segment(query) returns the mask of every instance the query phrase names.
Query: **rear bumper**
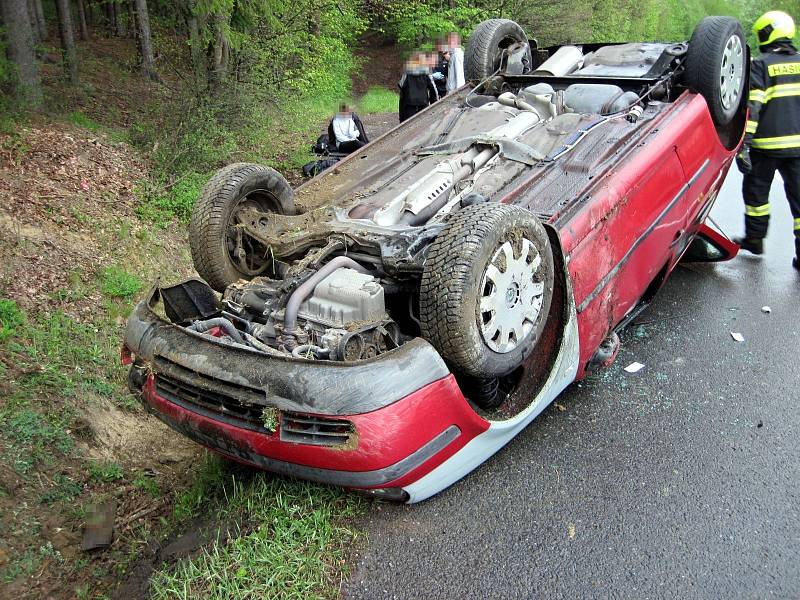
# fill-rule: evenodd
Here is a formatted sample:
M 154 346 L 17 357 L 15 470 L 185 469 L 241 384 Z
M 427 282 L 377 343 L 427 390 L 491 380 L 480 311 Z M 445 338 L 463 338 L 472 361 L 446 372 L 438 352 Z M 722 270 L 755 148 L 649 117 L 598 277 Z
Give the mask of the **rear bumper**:
M 284 475 L 350 488 L 402 488 L 420 479 L 458 452 L 471 440 L 489 427 L 489 423 L 480 418 L 465 400 L 452 376 L 436 381 L 384 408 L 365 414 L 347 416 L 346 420 L 352 423 L 354 433 L 353 442 L 339 447 L 287 442 L 281 439 L 283 420 L 279 418 L 274 431 L 240 427 L 201 412 L 177 398 L 169 398 L 160 393 L 151 374 L 142 388 L 142 397 L 149 411 L 172 428 L 212 450 L 237 461 Z

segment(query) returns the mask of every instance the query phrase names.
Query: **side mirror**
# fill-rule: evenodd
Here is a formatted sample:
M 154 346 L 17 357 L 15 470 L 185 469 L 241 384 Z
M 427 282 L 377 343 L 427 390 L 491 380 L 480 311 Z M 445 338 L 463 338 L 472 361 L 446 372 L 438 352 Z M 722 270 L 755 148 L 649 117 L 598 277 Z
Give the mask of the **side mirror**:
M 715 229 L 704 223 L 703 223 L 695 237 L 686 250 L 681 258 L 682 262 L 720 262 L 729 260 L 735 257 L 740 249 L 739 246 L 729 239 L 723 234 Z

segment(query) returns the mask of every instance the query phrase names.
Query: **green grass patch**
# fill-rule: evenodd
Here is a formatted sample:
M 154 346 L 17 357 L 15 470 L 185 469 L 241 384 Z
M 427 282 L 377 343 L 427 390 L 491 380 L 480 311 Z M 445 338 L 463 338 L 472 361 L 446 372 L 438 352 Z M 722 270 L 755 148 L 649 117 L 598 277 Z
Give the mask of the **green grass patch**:
M 176 520 L 181 521 L 198 516 L 206 503 L 213 501 L 219 490 L 223 488 L 227 474 L 225 462 L 213 455 L 206 455 L 206 459 L 199 467 L 195 473 L 192 485 L 178 494 L 173 505 L 173 515 Z
M 16 302 L 12 300 L 4 298 L 0 298 L 0 344 L 15 334 L 20 326 L 24 324 L 25 320 L 25 316 L 19 308 Z
M 157 481 L 153 477 L 149 477 L 145 475 L 141 475 L 132 480 L 132 485 L 137 489 L 141 490 L 146 493 L 155 498 L 159 497 L 161 494 L 161 490 Z
M 98 122 L 91 118 L 81 111 L 74 111 L 67 114 L 65 118 L 66 121 L 71 124 L 94 132 L 100 132 L 103 128 Z
M 97 326 L 77 322 L 74 318 L 60 311 L 49 314 L 27 315 L 11 300 L 0 299 L 3 327 L 0 349 L 11 357 L 14 367 L 11 391 L 0 408 L 0 434 L 9 463 L 19 473 L 26 474 L 39 464 L 51 464 L 60 457 L 72 455 L 75 444 L 69 431 L 77 416 L 74 402 L 69 400 L 80 394 L 82 400 L 88 391 L 101 397 L 115 396 L 123 381 L 122 370 L 117 358 L 117 342 Z
M 142 219 L 162 226 L 174 219 L 183 224 L 188 224 L 194 206 L 201 193 L 203 187 L 210 178 L 209 174 L 188 172 L 173 184 L 169 186 L 152 182 L 143 182 L 139 185 L 138 194 L 141 200 L 136 209 L 136 214 Z
M 124 131 L 121 131 L 117 129 L 104 126 L 81 111 L 74 111 L 65 115 L 64 119 L 68 123 L 75 126 L 97 134 L 104 134 L 109 139 L 114 142 L 129 142 L 128 134 Z
M 104 269 L 101 279 L 101 288 L 104 294 L 113 298 L 117 298 L 130 299 L 140 291 L 143 285 L 141 281 L 135 276 L 125 271 L 117 266 L 111 266 Z
M 43 415 L 26 406 L 14 409 L 12 404 L 10 411 L 8 406 L 4 407 L 5 418 L 0 418 L 3 423 L 4 435 L 9 443 L 7 445 L 7 456 L 12 459 L 12 466 L 18 473 L 27 474 L 37 463 L 48 463 L 53 461 L 54 457 L 70 453 L 74 447 L 74 442 L 67 432 L 67 428 L 71 419 L 64 420 L 58 413 L 48 413 Z
M 51 486 L 40 496 L 40 501 L 45 504 L 52 504 L 58 502 L 70 502 L 80 495 L 83 489 L 81 485 L 65 475 L 59 473 L 54 476 Z
M 151 581 L 151 594 L 154 599 L 186 599 L 199 597 L 210 599 L 278 598 L 282 599 L 331 598 L 338 596 L 337 584 L 348 549 L 359 535 L 345 523 L 365 510 L 366 501 L 344 491 L 319 485 L 276 477 L 266 473 L 238 475 L 234 470 L 223 477 L 223 490 L 216 490 L 216 500 L 205 499 L 205 506 L 215 505 L 218 518 L 225 523 L 238 522 L 243 530 L 242 534 L 224 545 L 212 544 L 195 557 L 156 573 Z M 210 474 L 219 487 L 219 467 L 206 467 L 206 476 Z
M 399 94 L 386 88 L 380 87 L 370 87 L 366 93 L 358 102 L 359 112 L 365 114 L 378 113 L 397 112 L 399 109 Z
M 89 476 L 92 481 L 97 482 L 111 482 L 123 479 L 124 475 L 123 467 L 117 463 L 90 463 L 89 468 Z
M 37 571 L 44 560 L 54 561 L 62 564 L 64 560 L 62 556 L 53 546 L 51 542 L 47 542 L 36 550 L 31 548 L 19 555 L 12 557 L 12 560 L 4 567 L 0 569 L 0 581 L 8 583 L 21 576 L 31 576 Z

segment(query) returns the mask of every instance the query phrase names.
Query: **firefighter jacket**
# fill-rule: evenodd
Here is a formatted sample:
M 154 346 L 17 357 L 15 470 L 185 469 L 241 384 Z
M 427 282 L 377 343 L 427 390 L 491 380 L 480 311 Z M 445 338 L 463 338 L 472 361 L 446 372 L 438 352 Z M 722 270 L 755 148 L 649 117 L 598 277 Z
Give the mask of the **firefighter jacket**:
M 761 49 L 763 54 L 752 60 L 750 74 L 749 115 L 746 127 L 745 144 L 750 146 L 753 150 L 774 156 L 795 157 L 800 156 L 800 56 L 789 42 L 778 42 Z

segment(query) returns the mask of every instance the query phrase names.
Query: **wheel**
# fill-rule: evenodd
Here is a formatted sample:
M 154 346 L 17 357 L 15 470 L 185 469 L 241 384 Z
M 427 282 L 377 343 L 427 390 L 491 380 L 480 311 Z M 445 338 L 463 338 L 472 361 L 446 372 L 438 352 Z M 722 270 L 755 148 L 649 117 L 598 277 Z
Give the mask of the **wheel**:
M 231 284 L 243 278 L 248 279 L 271 272 L 272 262 L 268 249 L 242 232 L 240 213 L 243 208 L 256 208 L 265 213 L 294 214 L 293 192 L 287 181 L 274 169 L 256 164 L 238 163 L 220 169 L 205 186 L 193 210 L 190 222 L 189 235 L 193 263 L 200 276 L 214 289 L 221 292 Z
M 712 118 L 716 125 L 723 126 L 731 122 L 745 99 L 745 87 L 747 63 L 747 55 L 745 37 L 739 21 L 730 17 L 712 16 L 704 18 L 697 26 L 690 39 L 686 59 L 686 83 L 688 87 L 704 96 L 708 105 Z
M 430 246 L 424 267 L 420 291 L 420 319 L 422 335 L 461 373 L 478 378 L 498 377 L 509 373 L 522 364 L 535 348 L 545 325 L 553 293 L 554 263 L 546 231 L 533 213 L 519 207 L 490 202 L 467 207 L 452 215 L 444 228 Z
M 524 31 L 516 22 L 506 19 L 490 19 L 480 23 L 474 30 L 467 41 L 465 56 L 465 74 L 467 80 L 482 81 L 497 71 L 500 67 L 503 50 L 512 44 L 518 42 L 528 43 L 528 39 Z M 532 64 L 531 51 L 528 47 L 527 54 L 528 66 Z

